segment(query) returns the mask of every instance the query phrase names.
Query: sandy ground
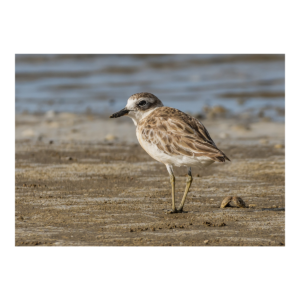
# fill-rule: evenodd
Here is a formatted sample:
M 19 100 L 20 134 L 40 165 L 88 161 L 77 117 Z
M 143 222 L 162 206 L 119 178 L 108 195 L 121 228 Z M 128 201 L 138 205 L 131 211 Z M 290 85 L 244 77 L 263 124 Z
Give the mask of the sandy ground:
M 43 116 L 22 114 L 16 116 L 16 157 L 15 240 L 16 246 L 191 246 L 285 246 L 285 171 L 284 124 L 267 121 L 252 122 L 234 119 L 202 120 L 216 143 L 232 160 L 224 164 L 216 163 L 204 170 L 193 169 L 194 180 L 185 207 L 186 214 L 166 214 L 171 207 L 171 190 L 168 173 L 163 165 L 155 161 L 138 145 L 135 135 L 135 127 L 130 119 L 111 119 L 93 115 L 55 114 L 50 112 Z M 239 196 L 246 202 L 247 208 L 220 208 L 220 204 L 226 196 Z M 184 190 L 186 170 L 182 168 L 175 168 L 176 176 L 176 196 L 179 203 Z

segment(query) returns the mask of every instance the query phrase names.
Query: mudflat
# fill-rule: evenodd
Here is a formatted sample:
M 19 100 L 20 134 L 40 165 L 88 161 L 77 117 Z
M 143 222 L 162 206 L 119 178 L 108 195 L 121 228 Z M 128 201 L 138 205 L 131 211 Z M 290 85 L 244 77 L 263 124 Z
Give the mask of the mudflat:
M 16 116 L 16 139 L 15 242 L 16 246 L 281 246 L 285 245 L 285 163 L 284 124 L 267 121 L 244 122 L 229 119 L 217 120 L 202 120 L 219 148 L 230 158 L 232 162 L 216 163 L 204 170 L 192 168 L 194 179 L 182 214 L 166 214 L 171 208 L 171 187 L 168 174 L 164 165 L 153 160 L 139 145 L 135 136 L 135 128 L 130 119 L 110 120 L 101 116 L 68 114 L 33 115 L 21 114 Z M 185 168 L 175 168 L 176 182 L 176 203 L 180 202 L 185 187 L 186 173 Z M 222 200 L 228 196 L 237 196 L 242 198 L 246 204 L 246 208 L 229 207 L 220 208 Z

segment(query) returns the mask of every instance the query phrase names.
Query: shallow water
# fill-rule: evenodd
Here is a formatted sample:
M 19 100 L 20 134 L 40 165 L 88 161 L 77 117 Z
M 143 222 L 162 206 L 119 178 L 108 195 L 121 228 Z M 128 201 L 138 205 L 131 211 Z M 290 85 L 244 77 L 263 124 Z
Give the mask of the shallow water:
M 187 112 L 201 113 L 205 106 L 221 105 L 234 114 L 247 113 L 255 116 L 263 109 L 265 115 L 277 121 L 284 121 L 284 115 L 283 111 L 285 104 L 284 98 L 285 90 L 285 63 L 283 55 L 59 55 L 16 55 L 16 113 L 26 112 L 66 111 L 79 113 L 89 111 L 96 113 L 107 113 L 114 112 L 124 107 L 129 96 L 138 92 L 151 92 L 160 98 L 165 105 L 175 107 Z

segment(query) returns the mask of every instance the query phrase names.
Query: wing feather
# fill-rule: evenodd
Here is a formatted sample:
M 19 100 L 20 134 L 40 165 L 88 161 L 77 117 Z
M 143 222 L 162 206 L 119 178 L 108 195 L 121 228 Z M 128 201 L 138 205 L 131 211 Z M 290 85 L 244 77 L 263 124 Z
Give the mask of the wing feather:
M 196 119 L 176 109 L 161 107 L 142 121 L 138 126 L 144 128 L 141 132 L 141 138 L 149 143 L 157 145 L 158 149 L 169 155 L 184 155 L 190 157 L 195 157 L 206 156 L 211 158 L 216 161 L 223 162 L 230 159 L 220 150 L 219 150 L 202 123 Z

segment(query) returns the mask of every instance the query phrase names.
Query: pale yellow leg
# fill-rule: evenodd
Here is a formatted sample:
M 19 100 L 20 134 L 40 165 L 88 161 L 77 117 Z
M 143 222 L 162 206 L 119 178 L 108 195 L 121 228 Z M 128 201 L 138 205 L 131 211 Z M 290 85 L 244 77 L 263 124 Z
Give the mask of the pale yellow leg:
M 175 177 L 172 173 L 170 176 L 170 180 L 172 188 L 172 211 L 170 212 L 176 212 L 177 210 L 176 211 L 175 200 Z
M 170 175 L 170 181 L 172 189 L 172 210 L 167 213 L 176 213 L 177 211 L 175 204 L 175 177 L 173 172 L 173 168 L 172 165 L 166 165 L 168 171 Z
M 186 184 L 186 186 L 184 194 L 180 205 L 178 209 L 179 212 L 183 210 L 183 207 L 188 193 L 193 180 L 191 172 L 191 170 L 189 170 L 187 179 Z

